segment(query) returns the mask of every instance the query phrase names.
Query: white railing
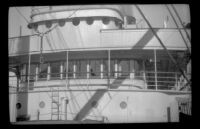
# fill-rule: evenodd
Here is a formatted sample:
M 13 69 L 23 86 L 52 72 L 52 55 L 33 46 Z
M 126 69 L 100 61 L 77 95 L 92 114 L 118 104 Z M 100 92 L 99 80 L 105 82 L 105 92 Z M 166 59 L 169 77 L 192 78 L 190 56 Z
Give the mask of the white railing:
M 145 86 L 146 85 L 144 89 L 171 90 L 178 90 L 182 87 L 187 83 L 185 79 L 182 77 L 180 73 L 176 72 L 153 72 L 149 71 L 147 72 L 142 71 L 138 72 L 111 72 L 109 75 L 108 72 L 93 72 L 95 73 L 87 72 L 78 72 L 72 73 L 68 72 L 68 74 L 66 73 L 53 73 L 49 74 L 45 73 L 35 74 L 31 74 L 30 76 L 26 75 L 21 75 L 20 84 L 20 89 L 22 89 L 26 90 L 28 79 L 30 77 L 29 83 L 30 81 L 29 90 L 31 90 L 32 89 L 34 85 L 33 83 L 37 81 L 42 81 L 61 80 L 65 80 L 66 78 L 71 80 L 78 79 L 91 79 L 106 80 L 108 79 L 113 80 L 118 83 L 121 83 L 117 85 L 123 86 L 125 84 L 121 84 L 125 81 L 129 80 L 133 80 L 134 81 L 129 81 L 131 86 L 135 80 L 140 80 L 144 81 Z M 102 81 L 102 85 L 106 85 L 105 81 Z M 66 75 L 61 78 L 61 74 Z M 103 78 L 102 78 L 101 74 L 103 73 Z M 73 74 L 76 74 L 76 76 L 73 76 Z M 90 75 L 87 77 L 88 73 Z M 90 83 L 95 82 L 91 81 Z M 49 76 L 49 78 L 46 77 Z M 38 80 L 35 79 L 38 78 Z M 113 83 L 109 84 L 112 85 L 112 84 Z M 11 78 L 13 77 L 8 77 Z

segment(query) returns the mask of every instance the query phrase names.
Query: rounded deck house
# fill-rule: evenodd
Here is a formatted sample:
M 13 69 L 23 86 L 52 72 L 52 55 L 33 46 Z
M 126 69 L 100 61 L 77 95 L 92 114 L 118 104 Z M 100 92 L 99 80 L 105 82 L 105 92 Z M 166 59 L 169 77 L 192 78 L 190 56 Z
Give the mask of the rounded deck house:
M 186 80 L 179 70 L 173 62 L 168 54 L 178 63 L 179 67 L 183 70 L 186 77 L 190 79 L 190 67 L 186 57 L 188 51 L 183 38 L 177 28 L 151 28 L 144 28 L 138 27 L 136 23 L 137 18 L 123 14 L 120 8 L 108 8 L 89 8 L 65 10 L 54 10 L 32 13 L 32 20 L 28 27 L 33 31 L 34 35 L 30 36 L 23 36 L 19 38 L 13 38 L 9 39 L 9 67 L 18 67 L 18 71 L 19 75 L 14 86 L 9 85 L 10 107 L 10 118 L 11 122 L 26 121 L 55 120 L 77 122 L 91 121 L 108 123 L 157 122 L 180 122 L 179 114 L 183 113 L 191 116 L 191 92 Z M 153 32 L 154 31 L 166 48 L 165 50 Z M 8 78 L 11 82 L 12 75 Z M 182 27 L 181 31 L 185 30 Z

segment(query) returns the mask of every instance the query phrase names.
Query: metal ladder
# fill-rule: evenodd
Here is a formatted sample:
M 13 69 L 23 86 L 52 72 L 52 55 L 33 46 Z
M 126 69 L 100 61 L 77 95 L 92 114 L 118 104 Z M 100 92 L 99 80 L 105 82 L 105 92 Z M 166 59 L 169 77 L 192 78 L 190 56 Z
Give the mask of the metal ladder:
M 60 107 L 59 102 L 59 88 L 51 88 L 52 95 L 51 96 L 52 100 L 51 107 L 51 120 L 59 120 L 59 105 Z

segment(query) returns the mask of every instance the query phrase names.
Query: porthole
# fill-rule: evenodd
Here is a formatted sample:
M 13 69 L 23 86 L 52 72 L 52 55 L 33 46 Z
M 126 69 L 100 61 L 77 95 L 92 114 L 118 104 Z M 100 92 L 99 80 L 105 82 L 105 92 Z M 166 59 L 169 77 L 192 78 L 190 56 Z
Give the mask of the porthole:
M 125 109 L 127 107 L 127 103 L 124 101 L 123 100 L 120 104 L 120 108 L 123 109 Z
M 78 24 L 79 26 L 80 20 L 81 19 L 76 18 L 75 17 L 72 21 L 73 25 L 77 26 Z
M 90 17 L 86 19 L 87 24 L 89 25 L 93 24 L 94 20 L 94 19 Z
M 108 18 L 103 18 L 102 20 L 103 24 L 107 25 L 108 23 L 109 25 L 110 19 Z
M 52 26 L 52 22 L 50 21 L 46 21 L 45 25 L 46 25 L 47 28 L 50 28 Z
M 62 19 L 58 21 L 59 26 L 63 27 L 65 25 L 65 21 L 66 20 Z
M 41 108 L 44 108 L 45 106 L 45 102 L 43 101 L 42 100 L 39 104 L 40 109 Z
M 17 109 L 20 109 L 21 107 L 21 103 L 17 103 L 16 106 Z

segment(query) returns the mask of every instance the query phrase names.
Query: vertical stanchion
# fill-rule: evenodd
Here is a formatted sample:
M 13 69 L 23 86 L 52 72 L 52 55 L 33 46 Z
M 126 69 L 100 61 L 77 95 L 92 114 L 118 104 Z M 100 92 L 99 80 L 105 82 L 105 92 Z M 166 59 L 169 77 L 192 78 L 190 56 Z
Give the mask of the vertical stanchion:
M 171 122 L 171 118 L 170 107 L 167 107 L 167 114 L 168 122 Z
M 28 82 L 27 93 L 29 90 L 30 78 L 30 64 L 31 58 L 31 54 L 29 52 L 29 61 L 28 65 L 29 63 L 28 68 Z
M 146 75 L 145 62 L 144 60 L 143 62 L 143 68 L 144 72 L 143 73 L 143 77 L 145 84 L 145 89 L 147 89 L 147 86 Z
M 156 91 L 157 89 L 157 62 L 156 53 L 156 49 L 154 49 L 154 60 L 155 72 L 155 81 Z
M 60 78 L 62 81 L 63 77 L 63 62 L 61 62 L 60 67 Z
M 101 60 L 100 71 L 100 76 L 102 80 L 103 78 L 103 71 L 104 73 L 103 68 L 103 60 Z
M 110 48 L 108 51 L 108 86 L 110 89 Z
M 68 52 L 67 50 L 66 57 L 66 77 L 68 81 Z

